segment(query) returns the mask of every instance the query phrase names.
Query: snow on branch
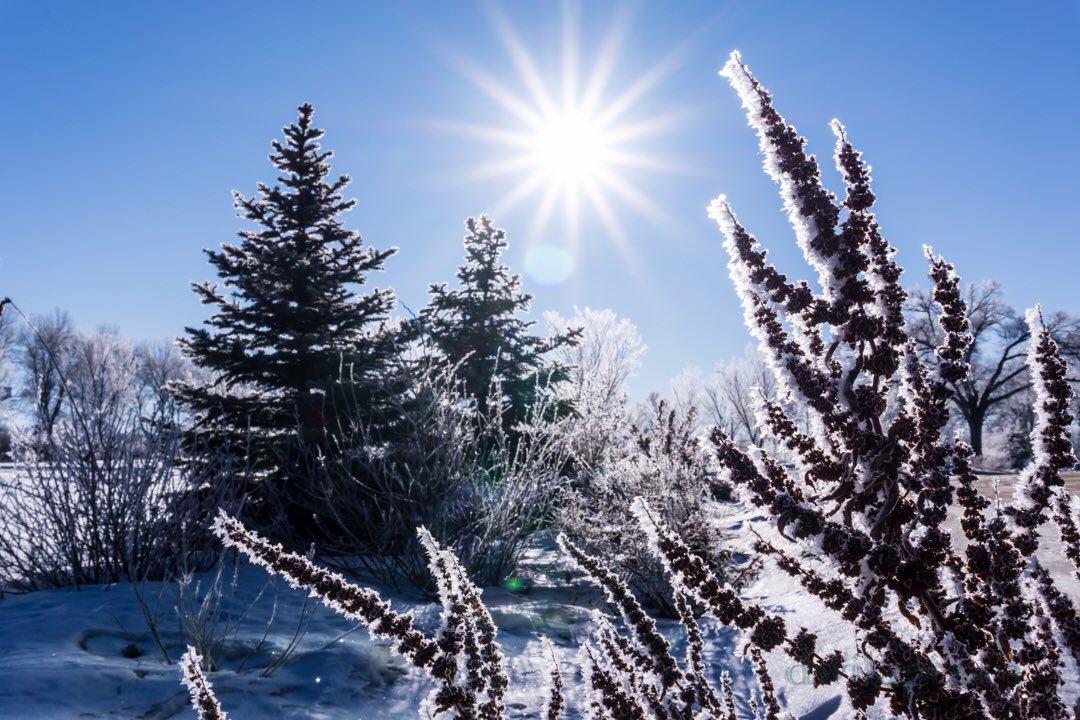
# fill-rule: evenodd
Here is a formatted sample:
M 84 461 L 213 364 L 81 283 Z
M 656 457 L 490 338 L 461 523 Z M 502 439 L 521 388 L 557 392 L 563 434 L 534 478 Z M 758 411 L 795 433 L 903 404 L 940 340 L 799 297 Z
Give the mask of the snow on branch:
M 977 488 L 969 447 L 944 439 L 952 388 L 967 378 L 972 337 L 954 266 L 927 250 L 940 334 L 932 360 L 920 355 L 904 321 L 906 295 L 899 283 L 901 270 L 874 217 L 870 170 L 838 121 L 831 123 L 837 139 L 834 159 L 847 187 L 842 209 L 822 185 L 818 164 L 736 52 L 721 72 L 738 93 L 760 145 L 766 171 L 777 183 L 798 244 L 820 281 L 821 296 L 786 278 L 765 260 L 766 252 L 738 221 L 722 195 L 708 209 L 724 234 L 730 273 L 749 328 L 785 393 L 776 403 L 758 403 L 758 418 L 795 465 L 760 447 L 745 452 L 718 430 L 710 436 L 719 466 L 744 499 L 773 519 L 754 547 L 844 619 L 874 650 L 873 673 L 846 678 L 850 707 L 860 712 L 887 698 L 891 714 L 914 717 L 1060 717 L 1064 678 L 1058 662 L 1071 658 L 1078 625 L 1074 609 L 1039 576 L 1032 555 L 1040 543 L 1036 531 L 1052 501 L 1067 555 L 1080 565 L 1080 513 L 1061 491 L 1060 470 L 1075 462 L 1068 437 L 1070 395 L 1062 363 L 1045 328 L 1032 326 L 1031 366 L 1037 394 L 1036 460 L 1023 479 L 1013 506 L 992 510 Z M 752 633 L 750 643 L 766 650 L 779 645 L 823 679 L 837 666 L 837 656 L 819 657 L 805 632 L 790 638 L 782 626 L 723 587 L 640 500 L 633 510 L 677 588 L 705 604 L 708 613 Z M 959 548 L 944 522 L 956 497 L 964 508 L 961 525 L 970 542 Z M 807 554 L 819 560 L 811 570 L 800 560 Z M 908 622 L 894 630 L 896 615 Z M 780 549 L 789 540 L 795 551 Z
M 1035 397 L 1034 408 L 1036 420 L 1031 440 L 1034 457 L 1035 472 L 1039 472 L 1038 468 L 1047 468 L 1042 472 L 1050 474 L 1075 465 L 1077 461 L 1068 432 L 1073 420 L 1069 407 L 1074 397 L 1072 389 L 1066 378 L 1067 366 L 1060 354 L 1057 344 L 1043 321 L 1041 307 L 1037 305 L 1025 313 L 1031 339 L 1028 350 L 1027 360 Z M 1061 486 L 1060 477 L 1048 478 L 1056 486 Z
M 599 560 L 587 555 L 561 534 L 558 538 L 559 547 L 572 559 L 574 563 L 594 580 L 602 589 L 609 602 L 618 609 L 627 625 L 632 631 L 637 644 L 636 650 L 645 657 L 650 658 L 651 664 L 665 689 L 675 684 L 682 676 L 675 659 L 670 653 L 669 643 L 661 634 L 652 618 L 647 615 L 627 586 Z
M 558 720 L 565 704 L 562 692 L 564 685 L 558 661 L 555 655 L 553 644 L 544 636 L 540 640 L 543 653 L 546 659 L 546 670 L 550 679 L 550 690 L 539 716 L 544 720 Z
M 942 381 L 949 383 L 962 382 L 967 376 L 970 367 L 965 358 L 966 352 L 973 339 L 969 332 L 966 303 L 962 299 L 959 285 L 960 281 L 953 265 L 940 256 L 934 255 L 933 250 L 929 245 L 924 245 L 924 253 L 930 265 L 929 275 L 934 284 L 933 291 L 933 299 L 940 309 L 938 323 L 944 334 L 944 339 L 935 351 L 940 360 L 939 371 Z
M 662 559 L 675 591 L 696 599 L 704 605 L 707 613 L 724 623 L 751 631 L 751 642 L 764 650 L 772 650 L 786 640 L 785 622 L 779 616 L 767 614 L 758 607 L 746 605 L 732 590 L 723 586 L 704 562 L 690 551 L 686 545 L 660 521 L 642 498 L 635 498 L 631 508 L 639 526 L 648 536 L 652 550 Z
M 1076 464 L 1077 460 L 1072 447 L 1070 428 L 1073 420 L 1069 407 L 1074 397 L 1073 391 L 1066 378 L 1067 366 L 1042 317 L 1041 307 L 1037 306 L 1026 311 L 1025 318 L 1030 334 L 1027 359 L 1034 399 L 1033 405 L 1035 420 L 1031 435 L 1033 458 L 1021 474 L 1015 490 L 1012 508 L 1013 517 L 1020 530 L 1021 550 L 1030 556 L 1038 546 L 1036 528 L 1046 520 L 1046 511 L 1053 505 L 1053 517 L 1060 530 L 1066 554 L 1080 573 L 1080 538 L 1070 496 L 1065 490 L 1060 471 Z
M 766 251 L 760 249 L 756 240 L 740 223 L 722 194 L 709 205 L 709 214 L 718 224 L 725 237 L 724 247 L 729 256 L 728 269 L 733 284 L 742 304 L 746 326 L 759 343 L 759 351 L 777 380 L 783 394 L 802 397 L 813 414 L 815 438 L 820 447 L 832 449 L 834 445 L 833 434 L 842 431 L 849 420 L 839 406 L 828 353 L 817 326 L 827 318 L 827 308 L 824 300 L 815 296 L 806 283 L 791 284 L 774 266 L 766 262 Z M 792 326 L 794 341 L 783 324 L 785 320 Z
M 867 258 L 866 277 L 875 295 L 878 314 L 883 323 L 882 336 L 887 341 L 878 364 L 879 374 L 886 375 L 893 373 L 899 361 L 898 348 L 903 345 L 905 320 L 904 315 L 907 293 L 898 282 L 903 270 L 894 262 L 895 250 L 883 237 L 875 216 L 871 209 L 876 199 L 871 187 L 870 167 L 863 162 L 861 155 L 848 140 L 845 127 L 835 118 L 830 124 L 837 139 L 834 156 L 837 168 L 843 175 L 847 188 L 844 206 L 850 211 L 840 233 L 847 238 L 845 244 L 851 246 L 860 245 Z
M 505 712 L 502 700 L 509 683 L 506 673 L 503 655 L 496 640 L 496 627 L 488 611 L 480 599 L 480 593 L 452 552 L 442 547 L 425 528 L 418 528 L 417 532 L 429 560 L 429 567 L 436 580 L 443 607 L 442 628 L 439 634 L 440 656 L 436 663 L 444 662 L 448 670 L 446 680 L 453 679 L 442 694 L 448 699 L 455 693 L 469 699 L 469 706 L 475 705 L 478 718 L 502 718 Z M 440 700 L 440 691 L 432 695 L 435 713 L 450 706 Z
M 475 586 L 454 554 L 440 545 L 425 528 L 418 528 L 417 533 L 428 558 L 430 570 L 435 579 L 443 608 L 441 628 L 433 640 L 414 627 L 412 614 L 395 613 L 377 592 L 351 584 L 339 575 L 319 567 L 303 556 L 288 552 L 244 527 L 237 519 L 221 511 L 213 526 L 214 532 L 226 546 L 240 549 L 254 562 L 287 579 L 292 586 L 306 590 L 344 617 L 365 622 L 373 638 L 391 639 L 397 652 L 428 673 L 439 684 L 420 705 L 420 717 L 432 717 L 447 712 L 462 720 L 501 720 L 506 714 L 503 698 L 509 684 L 503 654 L 496 638 L 496 627 Z M 551 702 L 561 701 L 561 678 L 553 689 Z

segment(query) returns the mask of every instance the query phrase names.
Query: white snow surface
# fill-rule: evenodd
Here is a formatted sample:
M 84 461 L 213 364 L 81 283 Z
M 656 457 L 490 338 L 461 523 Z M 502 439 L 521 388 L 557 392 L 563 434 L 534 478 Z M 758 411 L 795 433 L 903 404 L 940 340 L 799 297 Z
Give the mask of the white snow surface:
M 0 718 L 195 718 L 176 661 L 185 650 L 175 613 L 163 612 L 162 635 L 175 664 L 167 665 L 152 639 L 130 586 L 119 584 L 9 595 L 0 600 Z M 278 579 L 267 590 L 268 575 L 261 567 L 243 566 L 235 584 L 239 607 L 249 607 L 238 629 L 218 655 L 219 669 L 205 673 L 231 720 L 250 718 L 417 718 L 420 702 L 433 687 L 425 675 L 394 654 L 386 642 L 371 640 L 366 630 L 339 616 Z M 568 708 L 562 717 L 579 719 L 584 699 L 579 652 L 597 626 L 591 612 L 604 606 L 597 588 L 571 577 L 549 534 L 540 535 L 529 555 L 520 593 L 497 587 L 484 589 L 483 598 L 499 630 L 511 682 L 506 701 L 509 718 L 537 718 L 548 694 L 551 659 L 540 638 L 549 639 L 561 669 Z M 780 572 L 768 569 L 742 597 L 784 617 L 792 633 L 803 625 L 818 634 L 819 653 L 840 649 L 848 659 L 857 657 L 855 641 L 839 618 Z M 778 650 L 767 656 L 782 707 L 803 720 L 839 719 L 850 715 L 840 684 L 814 689 L 802 669 Z M 723 670 L 731 673 L 741 715 L 749 718 L 748 695 L 752 673 L 738 632 L 706 619 L 701 622 L 709 674 L 718 689 Z M 441 604 L 385 587 L 374 587 L 399 611 L 413 611 L 419 627 L 429 634 L 439 628 Z M 1053 530 L 1042 528 L 1048 543 L 1040 558 L 1074 600 L 1080 600 L 1080 590 Z M 724 526 L 751 542 L 751 527 L 763 528 L 767 520 L 740 506 L 731 505 Z M 304 607 L 311 618 L 292 658 L 267 677 L 262 671 L 289 645 Z M 671 641 L 673 654 L 682 661 L 686 647 L 680 626 L 674 620 L 658 620 L 658 628 Z M 264 643 L 259 647 L 277 594 L 276 618 Z M 980 482 L 983 491 L 993 493 L 993 482 Z M 869 717 L 889 717 L 879 707 Z M 149 598 L 155 599 L 157 586 L 150 586 Z M 206 586 L 211 577 L 195 578 Z

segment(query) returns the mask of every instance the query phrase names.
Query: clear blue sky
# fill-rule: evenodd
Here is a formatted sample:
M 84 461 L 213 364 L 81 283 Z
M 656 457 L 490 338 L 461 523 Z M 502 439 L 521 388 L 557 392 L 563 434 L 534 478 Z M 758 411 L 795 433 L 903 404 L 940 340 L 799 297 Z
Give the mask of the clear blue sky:
M 1080 192 L 1080 6 L 1075 2 L 764 2 L 592 3 L 582 6 L 545 2 L 488 5 L 459 2 L 0 2 L 0 137 L 4 137 L 0 186 L 0 291 L 33 313 L 66 306 L 83 328 L 112 323 L 130 337 L 172 337 L 204 316 L 187 283 L 213 277 L 200 249 L 234 241 L 238 227 L 229 190 L 254 193 L 256 181 L 273 181 L 268 144 L 304 100 L 313 102 L 337 171 L 353 175 L 351 194 L 360 201 L 347 220 L 375 247 L 400 247 L 376 285 L 392 285 L 412 309 L 423 305 L 428 282 L 450 280 L 460 257 L 464 218 L 487 211 L 510 233 L 509 265 L 524 271 L 526 249 L 543 244 L 570 254 L 574 270 L 564 282 L 547 286 L 528 279 L 537 311 L 606 306 L 636 322 L 651 350 L 633 392 L 662 387 L 689 362 L 704 369 L 742 350 L 748 339 L 726 272 L 720 234 L 705 214 L 705 205 L 721 191 L 786 271 L 804 272 L 736 96 L 716 72 L 735 47 L 775 96 L 781 112 L 807 136 L 837 190 L 828 120 L 838 116 L 875 170 L 879 217 L 905 268 L 908 285 L 925 285 L 920 247 L 925 242 L 955 261 L 963 278 L 1001 280 L 1011 303 L 1080 312 L 1080 237 L 1076 223 Z M 606 193 L 621 230 L 616 236 L 588 201 L 582 204 L 577 241 L 559 213 L 548 223 L 536 223 L 543 187 L 506 206 L 520 173 L 478 178 L 478 170 L 515 154 L 465 126 L 522 131 L 505 98 L 531 99 L 526 78 L 505 39 L 511 27 L 548 93 L 559 98 L 567 12 L 578 28 L 576 63 L 585 79 L 604 58 L 614 62 L 597 111 L 637 88 L 611 125 L 645 129 L 618 147 L 650 162 L 614 169 L 616 182 L 634 189 L 653 207 Z M 622 40 L 617 53 L 602 49 L 614 26 Z

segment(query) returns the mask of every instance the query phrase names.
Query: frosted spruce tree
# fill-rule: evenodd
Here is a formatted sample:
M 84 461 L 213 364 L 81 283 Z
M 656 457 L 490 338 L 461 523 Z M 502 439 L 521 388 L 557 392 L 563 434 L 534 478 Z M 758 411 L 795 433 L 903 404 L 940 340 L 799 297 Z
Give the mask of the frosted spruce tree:
M 284 141 L 273 140 L 270 160 L 280 174 L 274 187 L 260 183 L 255 197 L 233 193 L 238 214 L 256 227 L 239 231 L 241 243 L 205 251 L 223 284 L 204 282 L 192 285 L 203 304 L 210 305 L 215 313 L 199 328 L 188 328 L 180 346 L 195 363 L 213 374 L 210 383 L 185 382 L 176 386 L 177 397 L 197 414 L 197 436 L 214 445 L 248 453 L 256 467 L 275 470 L 283 483 L 289 467 L 315 454 L 332 451 L 335 425 L 344 406 L 364 408 L 369 415 L 376 412 L 379 385 L 396 345 L 383 326 L 395 302 L 392 290 L 378 289 L 362 294 L 358 291 L 396 249 L 378 250 L 365 246 L 359 233 L 345 227 L 341 218 L 356 202 L 342 197 L 350 177 L 329 178 L 331 152 L 320 148 L 323 131 L 312 125 L 313 107 L 301 105 L 297 121 L 283 129 Z
M 465 260 L 456 273 L 460 286 L 451 290 L 445 283 L 429 286 L 430 302 L 419 314 L 417 329 L 447 366 L 453 367 L 467 394 L 477 400 L 482 408 L 488 405 L 491 391 L 498 389 L 505 427 L 510 428 L 527 417 L 539 390 L 567 379 L 566 368 L 544 357 L 551 350 L 575 341 L 579 332 L 574 329 L 547 339 L 529 333 L 533 323 L 519 317 L 528 311 L 532 295 L 521 291 L 521 277 L 501 263 L 501 255 L 508 245 L 504 230 L 496 228 L 488 216 L 466 220 Z

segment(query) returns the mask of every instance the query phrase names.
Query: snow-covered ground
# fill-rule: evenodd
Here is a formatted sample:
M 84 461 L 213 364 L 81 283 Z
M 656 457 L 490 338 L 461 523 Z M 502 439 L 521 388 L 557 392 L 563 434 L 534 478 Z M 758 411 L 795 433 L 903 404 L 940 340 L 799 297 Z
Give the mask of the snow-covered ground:
M 230 631 L 217 656 L 219 670 L 208 675 L 231 718 L 414 718 L 431 685 L 380 642 L 370 641 L 366 629 L 357 627 L 257 568 L 247 566 L 225 576 L 225 597 L 245 614 L 239 623 L 217 625 Z M 114 585 L 6 596 L 0 603 L 0 718 L 194 718 L 176 664 L 167 664 L 144 620 L 143 611 L 129 585 Z M 547 687 L 538 635 L 553 640 L 567 686 L 571 718 L 581 703 L 581 679 L 575 669 L 579 642 L 589 636 L 591 611 L 601 605 L 597 591 L 585 584 L 567 581 L 568 576 L 549 538 L 540 538 L 530 555 L 523 589 L 515 592 L 502 588 L 486 588 L 483 595 L 499 628 L 499 640 L 508 658 L 511 684 L 507 699 L 511 717 L 537 717 Z M 768 571 L 743 595 L 784 615 L 791 627 L 806 626 L 819 635 L 819 648 L 855 657 L 854 640 L 844 633 L 844 624 L 786 576 Z M 800 719 L 846 718 L 848 712 L 839 684 L 815 690 L 785 655 L 775 651 L 769 658 L 782 704 Z M 736 631 L 704 621 L 703 626 L 714 676 L 726 669 L 732 673 L 737 693 L 745 698 L 750 675 Z M 150 610 L 160 606 L 160 634 L 173 661 L 182 653 L 183 640 L 176 612 L 170 609 L 175 586 L 167 586 L 158 606 L 159 587 L 151 584 L 144 595 Z M 416 597 L 377 587 L 397 610 L 412 610 L 423 629 L 437 627 L 439 607 Z M 1055 542 L 1050 542 L 1041 557 L 1079 602 L 1080 588 Z M 760 520 L 733 507 L 726 526 L 744 534 Z M 659 624 L 681 655 L 684 645 L 677 624 L 663 620 Z M 194 579 L 201 593 L 214 579 L 210 573 Z M 282 663 L 278 661 L 297 635 L 294 652 Z M 992 480 L 983 484 L 990 493 Z

